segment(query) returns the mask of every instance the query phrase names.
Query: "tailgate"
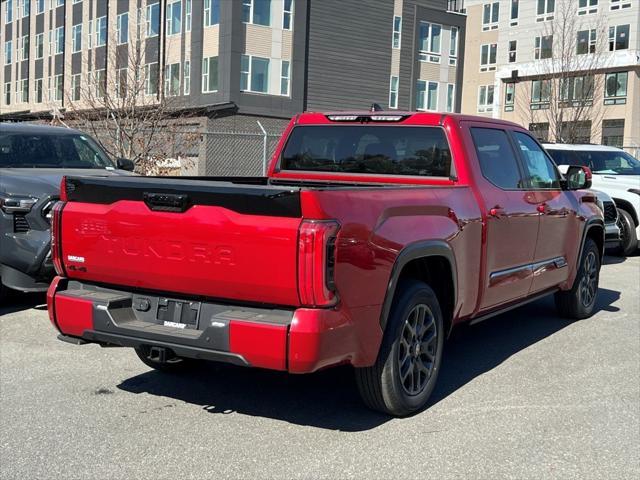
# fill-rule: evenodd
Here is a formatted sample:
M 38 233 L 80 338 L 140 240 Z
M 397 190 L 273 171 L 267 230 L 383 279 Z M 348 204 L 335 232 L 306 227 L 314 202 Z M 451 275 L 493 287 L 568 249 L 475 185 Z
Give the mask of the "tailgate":
M 67 202 L 61 216 L 60 234 L 62 249 L 61 255 L 68 278 L 162 292 L 281 305 L 298 305 L 297 276 L 297 247 L 298 231 L 301 221 L 300 192 L 297 188 L 241 183 L 174 178 L 127 177 L 122 178 L 68 177 L 66 181 Z

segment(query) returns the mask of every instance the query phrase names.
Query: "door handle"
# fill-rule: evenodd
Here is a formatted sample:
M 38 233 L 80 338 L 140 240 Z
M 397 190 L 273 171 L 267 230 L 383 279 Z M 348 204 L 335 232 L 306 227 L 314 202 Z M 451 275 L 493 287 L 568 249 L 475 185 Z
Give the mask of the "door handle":
M 505 211 L 501 206 L 497 205 L 495 206 L 489 210 L 489 214 L 494 217 L 496 218 L 500 218 L 504 216 L 505 216 L 506 212 Z

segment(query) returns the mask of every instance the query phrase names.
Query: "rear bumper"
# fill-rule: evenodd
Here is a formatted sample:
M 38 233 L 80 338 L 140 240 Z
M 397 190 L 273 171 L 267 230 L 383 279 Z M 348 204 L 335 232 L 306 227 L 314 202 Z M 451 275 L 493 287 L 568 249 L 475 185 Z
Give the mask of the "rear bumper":
M 293 373 L 307 373 L 336 364 L 351 363 L 358 364 L 366 360 L 358 353 L 353 324 L 342 311 L 327 309 L 300 309 L 290 310 L 243 307 L 178 299 L 167 299 L 181 303 L 179 309 L 198 308 L 197 321 L 193 328 L 177 328 L 176 323 L 159 320 L 158 307 L 167 298 L 159 295 L 133 293 L 109 289 L 67 280 L 56 277 L 48 292 L 48 306 L 51 321 L 67 340 L 81 339 L 86 342 L 114 346 L 133 347 L 152 346 L 163 347 L 182 357 L 218 361 L 240 365 L 287 371 Z

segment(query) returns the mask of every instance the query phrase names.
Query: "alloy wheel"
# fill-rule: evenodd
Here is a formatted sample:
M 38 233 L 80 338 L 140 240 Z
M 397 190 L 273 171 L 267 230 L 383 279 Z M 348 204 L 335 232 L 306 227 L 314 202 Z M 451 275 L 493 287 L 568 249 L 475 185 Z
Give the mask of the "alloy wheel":
M 589 251 L 585 258 L 583 266 L 583 275 L 580 284 L 579 290 L 581 303 L 585 307 L 590 307 L 596 296 L 598 271 L 596 254 L 592 251 Z
M 434 371 L 438 340 L 438 331 L 434 315 L 428 306 L 423 304 L 417 304 L 409 313 L 404 323 L 398 351 L 398 362 L 401 384 L 406 393 L 413 396 L 422 392 L 426 386 Z

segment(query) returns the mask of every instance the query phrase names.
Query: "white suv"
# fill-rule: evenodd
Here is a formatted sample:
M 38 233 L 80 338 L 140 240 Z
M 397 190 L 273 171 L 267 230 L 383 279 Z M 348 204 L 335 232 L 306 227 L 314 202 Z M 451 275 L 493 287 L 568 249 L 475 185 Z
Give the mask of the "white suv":
M 618 210 L 618 224 L 620 228 L 621 242 L 620 250 L 625 255 L 632 255 L 640 245 L 640 161 L 623 150 L 614 147 L 584 144 L 542 144 L 558 165 L 583 165 L 589 167 L 593 173 L 592 185 L 594 189 L 603 191 L 613 198 Z

